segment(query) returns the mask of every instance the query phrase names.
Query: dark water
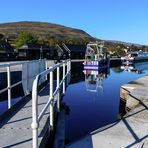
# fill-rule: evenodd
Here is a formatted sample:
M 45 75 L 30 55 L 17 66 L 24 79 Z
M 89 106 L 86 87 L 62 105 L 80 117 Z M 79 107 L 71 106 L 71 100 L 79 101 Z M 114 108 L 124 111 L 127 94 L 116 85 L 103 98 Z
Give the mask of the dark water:
M 94 75 L 92 76 L 90 71 L 85 71 L 84 75 L 82 63 L 74 63 L 72 66 L 72 78 L 71 83 L 67 89 L 66 94 L 64 97 L 64 101 L 68 107 L 69 108 L 68 113 L 69 113 L 66 117 L 66 142 L 71 142 L 80 138 L 88 134 L 92 131 L 118 120 L 119 113 L 120 107 L 120 87 L 124 84 L 148 74 L 148 63 L 142 63 L 134 65 L 133 69 L 129 72 L 128 68 L 121 67 L 117 67 L 111 68 L 99 74 L 99 79 L 97 83 L 97 88 L 96 85 L 96 81 L 93 80 L 95 80 Z

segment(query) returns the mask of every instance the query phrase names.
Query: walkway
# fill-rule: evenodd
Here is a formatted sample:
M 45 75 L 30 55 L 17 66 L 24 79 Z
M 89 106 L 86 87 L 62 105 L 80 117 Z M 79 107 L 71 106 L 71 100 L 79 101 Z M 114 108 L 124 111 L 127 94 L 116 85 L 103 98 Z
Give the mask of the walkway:
M 0 125 L 1 129 L 0 130 L 0 147 L 10 147 L 27 148 L 32 147 L 32 131 L 31 127 L 32 119 L 32 108 L 31 103 L 32 105 L 32 100 L 30 99 L 26 99 L 29 100 L 26 104 L 23 105 L 21 109 L 19 107 L 18 109 L 15 113 L 11 113 Z M 38 135 L 39 140 L 39 144 L 41 144 L 41 141 L 44 137 L 45 133 L 47 130 L 49 123 L 48 119 L 46 118 L 49 116 L 49 112 L 46 112 L 46 113 L 43 118 L 40 122 L 39 129 L 39 137 Z M 38 104 L 39 112 L 40 112 L 43 107 L 47 102 L 49 95 L 48 97 L 49 91 L 49 86 L 46 86 L 39 94 Z M 48 125 L 46 124 L 47 122 L 48 124 Z

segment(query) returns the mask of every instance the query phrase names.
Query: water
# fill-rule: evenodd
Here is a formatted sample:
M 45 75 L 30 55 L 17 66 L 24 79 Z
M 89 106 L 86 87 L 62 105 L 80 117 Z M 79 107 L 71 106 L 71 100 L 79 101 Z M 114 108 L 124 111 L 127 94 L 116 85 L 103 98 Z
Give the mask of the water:
M 148 62 L 146 63 L 135 64 L 132 70 L 127 70 L 127 66 L 124 70 L 124 67 L 115 67 L 103 72 L 102 74 L 100 71 L 100 76 L 96 86 L 96 79 L 94 75 L 90 75 L 91 71 L 83 72 L 83 68 L 82 63 L 76 63 L 72 65 L 72 79 L 71 83 L 67 89 L 66 94 L 64 97 L 64 101 L 68 107 L 68 114 L 66 117 L 66 143 L 71 142 L 76 140 L 80 138 L 101 127 L 114 122 L 118 120 L 119 112 L 121 106 L 120 105 L 120 87 L 124 84 L 148 74 Z

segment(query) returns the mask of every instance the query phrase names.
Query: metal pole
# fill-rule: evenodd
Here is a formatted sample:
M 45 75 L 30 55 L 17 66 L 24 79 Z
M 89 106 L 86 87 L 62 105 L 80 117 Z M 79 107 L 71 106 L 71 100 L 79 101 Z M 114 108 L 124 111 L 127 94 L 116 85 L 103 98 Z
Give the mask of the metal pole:
M 66 62 L 67 68 L 67 87 L 69 83 L 69 61 Z
M 38 108 L 37 106 L 38 102 L 37 104 L 38 100 L 38 91 L 37 87 L 38 83 L 38 76 L 33 83 L 32 94 L 32 126 L 31 124 L 32 129 L 33 139 L 32 144 L 33 148 L 38 148 L 38 125 L 39 127 L 38 120 Z
M 57 97 L 57 107 L 59 113 L 60 111 L 60 67 L 57 67 L 57 90 L 58 88 Z
M 65 94 L 65 62 L 63 65 L 63 81 L 64 79 L 63 84 L 63 94 Z
M 70 74 L 71 70 L 71 60 L 69 58 L 69 82 L 70 84 L 71 74 L 71 72 Z
M 50 108 L 50 125 L 52 131 L 54 127 L 54 115 L 53 102 L 54 101 L 53 94 L 53 71 L 51 71 L 50 74 L 50 101 L 51 99 Z
M 48 61 L 47 59 L 45 65 L 46 63 L 46 71 L 48 68 Z M 48 80 L 48 75 L 46 75 L 46 80 Z
M 43 47 L 41 45 L 40 50 L 40 59 L 44 58 L 43 57 Z
M 8 65 L 7 68 L 7 80 L 8 94 L 8 108 L 11 108 L 11 76 L 10 69 L 10 65 Z

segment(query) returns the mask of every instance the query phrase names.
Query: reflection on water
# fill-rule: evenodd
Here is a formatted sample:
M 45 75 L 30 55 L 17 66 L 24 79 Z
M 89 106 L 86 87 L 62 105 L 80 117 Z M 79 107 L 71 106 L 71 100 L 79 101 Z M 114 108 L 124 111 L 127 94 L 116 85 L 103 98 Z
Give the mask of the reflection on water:
M 138 69 L 131 65 L 123 65 L 122 64 L 121 69 L 125 70 L 123 71 L 131 72 L 140 73 L 138 74 L 142 73 L 142 70 Z
M 121 66 L 121 70 L 123 70 L 129 72 L 134 72 L 139 74 L 146 70 L 148 70 L 148 62 L 143 62 L 141 63 L 137 63 L 130 65 L 123 65 Z
M 69 115 L 66 116 L 66 138 L 71 142 L 80 138 L 101 127 L 114 122 L 118 120 L 119 115 L 119 111 L 123 111 L 124 105 L 120 105 L 120 87 L 124 84 L 139 78 L 147 74 L 148 74 L 148 69 L 145 70 L 142 66 L 142 62 L 140 67 L 139 68 L 143 68 L 142 73 L 128 72 L 124 71 L 121 67 L 117 67 L 109 69 L 106 71 L 96 71 L 98 72 L 90 71 L 84 71 L 83 68 L 82 63 L 73 63 L 72 66 L 72 79 L 71 83 L 67 89 L 66 93 L 64 97 L 64 101 L 69 108 Z
M 83 72 L 85 75 L 85 79 L 86 89 L 87 91 L 96 93 L 99 92 L 103 93 L 103 79 L 106 78 L 107 78 L 107 76 L 109 73 L 109 68 L 105 68 L 107 69 L 93 70 L 84 70 Z

